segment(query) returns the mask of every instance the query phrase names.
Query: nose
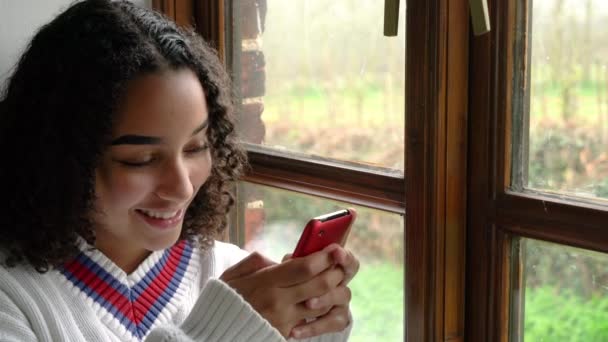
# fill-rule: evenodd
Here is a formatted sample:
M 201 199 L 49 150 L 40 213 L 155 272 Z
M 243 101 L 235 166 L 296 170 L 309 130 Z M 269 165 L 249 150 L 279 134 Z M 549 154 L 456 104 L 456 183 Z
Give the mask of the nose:
M 159 198 L 169 201 L 176 202 L 184 202 L 190 199 L 193 194 L 194 190 L 193 184 L 190 178 L 191 174 L 186 161 L 178 159 L 166 162 L 164 167 L 160 169 L 159 182 L 157 187 L 156 194 Z

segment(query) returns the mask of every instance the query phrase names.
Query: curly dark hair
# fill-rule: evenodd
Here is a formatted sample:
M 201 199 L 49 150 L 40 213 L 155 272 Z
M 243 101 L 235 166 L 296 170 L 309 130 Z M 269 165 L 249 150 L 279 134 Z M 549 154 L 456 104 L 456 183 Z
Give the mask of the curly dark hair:
M 233 110 L 229 79 L 215 51 L 190 29 L 181 29 L 160 14 L 125 1 L 87 0 L 74 4 L 37 32 L 19 61 L 0 98 L 0 147 L 4 165 L 0 169 L 0 188 L 5 192 L 0 201 L 0 246 L 8 266 L 24 263 L 32 265 L 39 272 L 44 272 L 73 258 L 76 253 L 78 235 L 94 244 L 93 220 L 95 171 L 102 155 L 108 146 L 116 112 L 128 82 L 147 73 L 188 68 L 195 72 L 204 90 L 209 114 L 208 138 L 211 146 L 213 165 L 211 175 L 195 197 L 186 213 L 181 238 L 197 241 L 202 248 L 208 248 L 227 225 L 227 214 L 234 201 L 230 191 L 232 184 L 240 175 L 246 162 L 245 154 L 239 146 L 234 131 Z

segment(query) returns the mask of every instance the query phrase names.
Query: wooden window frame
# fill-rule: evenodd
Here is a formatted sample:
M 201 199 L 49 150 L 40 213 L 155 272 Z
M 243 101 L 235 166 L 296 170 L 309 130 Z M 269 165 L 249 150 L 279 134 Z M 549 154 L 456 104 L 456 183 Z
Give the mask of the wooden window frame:
M 407 1 L 406 22 L 407 63 L 406 68 L 406 100 L 408 111 L 406 118 L 406 177 L 402 178 L 380 172 L 365 172 L 361 168 L 339 165 L 330 161 L 312 161 L 253 147 L 247 148 L 252 170 L 243 180 L 260 184 L 363 205 L 405 215 L 407 202 L 405 238 L 406 253 L 405 258 L 405 335 L 408 341 L 464 341 L 465 325 L 464 313 L 465 293 L 465 252 L 467 161 L 467 87 L 468 53 L 468 4 L 461 0 L 430 0 L 426 1 Z M 154 7 L 183 25 L 194 25 L 199 33 L 219 50 L 227 65 L 230 65 L 230 30 L 225 30 L 232 2 L 227 0 L 200 1 L 183 0 L 193 5 L 176 7 L 178 0 L 154 0 Z
M 514 82 L 527 78 L 529 63 L 516 63 L 515 55 L 526 53 L 527 45 L 515 43 L 517 31 L 527 34 L 524 26 L 530 18 L 525 13 L 526 2 L 520 1 L 488 0 L 493 31 L 486 35 L 471 39 L 470 75 L 469 180 L 468 196 L 466 325 L 467 341 L 509 341 L 509 328 L 523 334 L 517 305 L 524 299 L 510 296 L 511 286 L 522 286 L 522 266 L 517 253 L 512 253 L 514 237 L 523 237 L 536 239 L 608 253 L 608 232 L 605 228 L 608 217 L 608 208 L 592 202 L 575 199 L 564 199 L 548 194 L 537 193 L 523 189 L 514 190 L 511 184 L 511 172 L 514 161 L 525 162 L 527 132 L 525 123 L 514 123 L 512 114 L 513 108 L 521 99 L 521 94 L 514 92 Z M 518 1 L 523 7 L 517 7 Z

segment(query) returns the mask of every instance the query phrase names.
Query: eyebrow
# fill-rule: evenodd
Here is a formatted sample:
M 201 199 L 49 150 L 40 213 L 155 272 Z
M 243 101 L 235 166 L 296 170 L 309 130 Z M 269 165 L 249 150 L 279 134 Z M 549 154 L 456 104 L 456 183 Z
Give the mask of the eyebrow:
M 113 140 L 110 145 L 112 146 L 121 145 L 156 145 L 162 143 L 163 139 L 159 137 L 138 135 L 123 135 Z M 200 132 L 208 127 L 208 120 L 205 120 L 202 124 L 195 129 L 191 135 L 193 136 Z
M 206 128 L 208 127 L 208 120 L 205 120 L 200 126 L 195 129 L 191 135 L 192 136 L 193 136 L 200 132 Z

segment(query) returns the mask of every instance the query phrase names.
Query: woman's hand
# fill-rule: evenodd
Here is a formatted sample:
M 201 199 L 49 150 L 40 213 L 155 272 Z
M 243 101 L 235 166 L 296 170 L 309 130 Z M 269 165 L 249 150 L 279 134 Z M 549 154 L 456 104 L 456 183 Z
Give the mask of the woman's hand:
M 328 246 L 325 250 L 330 253 L 332 258 L 336 263 L 335 267 L 340 268 L 344 271 L 344 279 L 338 286 L 324 295 L 307 300 L 304 305 L 309 308 L 327 312 L 325 314 L 317 317 L 314 321 L 300 324 L 293 329 L 290 336 L 296 338 L 304 338 L 316 336 L 328 333 L 341 331 L 349 325 L 351 319 L 350 314 L 349 305 L 351 298 L 351 292 L 347 285 L 357 273 L 360 265 L 358 259 L 350 252 L 336 244 Z
M 335 266 L 334 257 L 348 258 L 331 246 L 323 250 L 305 257 L 288 260 L 280 264 L 275 264 L 258 253 L 253 253 L 242 261 L 224 272 L 220 278 L 239 293 L 252 307 L 285 337 L 289 337 L 294 327 L 304 320 L 319 317 L 332 316 L 333 306 L 347 306 L 351 294 L 337 288 L 346 280 L 344 268 Z M 308 299 L 317 298 L 316 302 L 323 304 L 317 305 L 306 304 Z M 323 326 L 316 325 L 315 331 L 319 329 L 323 330 Z M 332 306 L 323 305 L 326 303 Z

